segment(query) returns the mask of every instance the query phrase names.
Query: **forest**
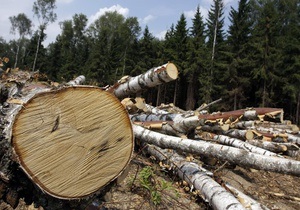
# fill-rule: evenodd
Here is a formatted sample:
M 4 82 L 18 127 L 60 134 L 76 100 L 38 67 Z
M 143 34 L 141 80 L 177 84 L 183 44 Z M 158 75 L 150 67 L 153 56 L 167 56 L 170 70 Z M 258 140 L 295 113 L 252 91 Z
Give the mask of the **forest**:
M 284 108 L 285 118 L 300 124 L 300 0 L 240 0 L 237 9 L 230 8 L 229 16 L 230 24 L 225 32 L 224 0 L 213 0 L 206 19 L 202 15 L 198 6 L 192 21 L 192 26 L 188 28 L 186 17 L 181 13 L 179 20 L 170 27 L 163 39 L 155 38 L 147 26 L 142 30 L 136 17 L 125 17 L 116 12 L 108 12 L 89 25 L 87 16 L 83 14 L 75 14 L 71 19 L 60 22 L 61 31 L 54 42 L 45 47 L 43 43 L 47 36 L 45 30 L 49 24 L 56 21 L 56 0 L 36 0 L 33 5 L 34 17 L 38 18 L 40 24 L 36 31 L 32 31 L 32 21 L 24 13 L 9 17 L 11 24 L 11 32 L 18 35 L 19 39 L 7 41 L 0 37 L 0 55 L 2 62 L 1 71 L 11 68 L 17 68 L 30 71 L 38 71 L 46 75 L 49 80 L 61 82 L 68 81 L 80 75 L 85 75 L 88 84 L 100 86 L 112 85 L 125 75 L 136 76 L 154 67 L 170 62 L 174 63 L 179 71 L 179 79 L 175 81 L 141 93 L 146 102 L 155 106 L 164 103 L 171 103 L 185 110 L 194 110 L 202 104 L 222 98 L 221 102 L 211 107 L 212 110 L 224 111 L 241 109 L 248 107 L 273 107 Z

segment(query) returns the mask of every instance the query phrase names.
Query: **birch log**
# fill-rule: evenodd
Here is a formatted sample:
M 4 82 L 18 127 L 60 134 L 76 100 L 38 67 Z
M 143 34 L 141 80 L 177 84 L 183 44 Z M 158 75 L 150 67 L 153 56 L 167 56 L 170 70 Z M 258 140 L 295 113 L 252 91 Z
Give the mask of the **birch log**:
M 183 157 L 179 155 L 175 152 L 170 152 L 166 150 L 161 149 L 150 144 L 146 149 L 147 152 L 155 157 L 160 161 L 172 166 L 173 164 L 172 170 L 174 170 L 182 180 L 184 180 L 193 188 L 200 191 L 206 201 L 216 210 L 229 210 L 234 209 L 236 210 L 241 209 L 245 209 L 242 205 L 234 196 L 221 186 L 209 176 L 206 173 L 200 166 L 195 163 L 186 161 Z
M 115 179 L 129 163 L 133 149 L 133 134 L 130 120 L 125 109 L 117 98 L 97 87 L 83 86 L 72 86 L 52 90 L 50 86 L 30 83 L 25 85 L 18 97 L 14 94 L 9 96 L 8 103 L 10 104 L 6 111 L 6 115 L 1 120 L 5 120 L 5 128 L 2 134 L 8 149 L 11 145 L 11 150 L 7 149 L 7 154 L 0 157 L 8 156 L 12 157 L 11 161 L 16 161 L 25 173 L 40 189 L 53 197 L 61 199 L 78 199 L 94 194 Z M 1 173 L 7 177 L 7 182 L 14 181 L 18 179 L 10 169 L 1 165 Z
M 279 156 L 279 155 L 275 153 L 253 145 L 243 141 L 236 138 L 231 138 L 227 136 L 223 135 L 216 135 L 212 134 L 214 140 L 222 144 L 223 144 L 236 147 L 247 151 L 250 152 L 263 155 L 270 156 Z
M 244 109 L 226 112 L 220 112 L 204 115 L 199 115 L 199 119 L 201 120 L 205 120 L 213 122 L 233 124 L 239 121 L 246 120 L 259 120 L 257 119 L 264 120 L 271 120 L 277 122 L 283 122 L 283 109 L 275 108 L 271 108 L 265 107 L 267 108 L 254 108 Z
M 155 123 L 161 122 L 161 127 L 160 125 L 159 131 L 163 133 L 178 136 L 182 136 L 188 133 L 199 125 L 199 120 L 197 116 L 190 116 L 186 117 L 182 114 L 138 114 L 134 115 L 130 116 L 132 122 L 144 125 Z
M 283 143 L 279 143 L 266 141 L 260 140 L 248 139 L 250 140 L 247 140 L 248 143 L 253 145 L 267 150 L 273 152 L 277 153 L 281 153 L 287 151 L 288 149 L 288 147 Z M 292 145 L 290 145 L 288 146 L 292 147 Z
M 117 84 L 107 90 L 107 91 L 112 92 L 113 92 L 116 97 L 120 99 L 124 99 L 123 98 L 136 93 L 143 90 L 143 89 L 152 87 L 168 82 L 175 80 L 178 76 L 178 71 L 176 66 L 172 63 L 168 63 L 163 65 L 149 70 L 145 73 L 135 77 L 129 77 L 129 76 L 125 78 L 120 80 Z
M 133 125 L 134 134 L 136 138 L 140 139 L 146 143 L 153 144 L 162 148 L 168 148 L 188 152 L 194 154 L 202 155 L 215 158 L 242 166 L 253 168 L 261 170 L 271 171 L 279 173 L 289 174 L 297 176 L 300 176 L 300 161 L 293 160 L 279 157 L 275 157 L 262 155 L 249 152 L 248 151 L 232 147 L 216 144 L 210 143 L 203 141 L 198 141 L 169 136 L 148 130 L 141 127 L 142 126 Z
M 247 195 L 230 185 L 231 184 L 225 183 L 225 186 L 232 191 L 237 198 L 246 209 L 255 210 L 269 210 L 269 208 L 264 205 L 263 205 Z

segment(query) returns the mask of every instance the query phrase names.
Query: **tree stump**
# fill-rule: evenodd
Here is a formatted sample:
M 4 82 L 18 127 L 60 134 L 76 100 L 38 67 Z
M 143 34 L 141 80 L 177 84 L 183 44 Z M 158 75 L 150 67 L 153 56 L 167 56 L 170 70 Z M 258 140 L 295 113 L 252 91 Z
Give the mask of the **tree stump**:
M 16 170 L 12 172 L 12 165 L 17 163 L 35 185 L 48 194 L 56 198 L 69 200 L 83 198 L 93 195 L 117 178 L 129 163 L 133 151 L 134 139 L 130 119 L 125 109 L 117 98 L 111 94 L 96 87 L 84 86 L 69 86 L 52 89 L 44 85 L 30 84 L 23 83 L 22 91 L 14 94 L 8 89 L 6 115 L 0 119 L 4 128 L 1 138 L 1 144 L 6 146 L 1 148 L 0 155 L 1 163 L 0 174 L 3 182 L 10 188 L 10 183 L 17 179 Z M 5 87 L 11 88 L 12 84 Z

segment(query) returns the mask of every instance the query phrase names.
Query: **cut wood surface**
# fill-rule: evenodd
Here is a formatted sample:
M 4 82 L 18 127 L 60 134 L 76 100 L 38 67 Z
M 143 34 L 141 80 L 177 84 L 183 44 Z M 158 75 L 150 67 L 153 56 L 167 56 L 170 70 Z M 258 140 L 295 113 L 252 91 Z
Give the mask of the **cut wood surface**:
M 42 190 L 55 197 L 66 199 L 80 198 L 92 194 L 115 179 L 129 163 L 133 149 L 133 135 L 130 120 L 124 108 L 118 100 L 110 94 L 95 87 L 68 87 L 57 90 L 44 92 L 37 94 L 24 104 L 13 122 L 12 143 L 22 168 L 26 173 Z

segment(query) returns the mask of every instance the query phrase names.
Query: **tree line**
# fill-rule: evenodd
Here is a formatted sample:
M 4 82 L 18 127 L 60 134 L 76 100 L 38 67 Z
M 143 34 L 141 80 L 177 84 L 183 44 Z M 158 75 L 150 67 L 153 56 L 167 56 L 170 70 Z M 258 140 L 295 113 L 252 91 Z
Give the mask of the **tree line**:
M 31 21 L 23 14 L 10 17 L 13 33 L 19 32 L 19 39 L 7 42 L 0 37 L 0 57 L 10 57 L 10 62 L 5 67 L 17 67 L 29 70 L 38 70 L 48 76 L 51 80 L 60 81 L 66 81 L 82 74 L 86 76 L 89 84 L 101 86 L 112 85 L 124 75 L 136 76 L 152 68 L 172 61 L 179 69 L 179 80 L 141 93 L 148 103 L 155 105 L 163 103 L 172 103 L 187 110 L 196 108 L 202 104 L 221 98 L 222 102 L 215 105 L 215 110 L 232 110 L 250 107 L 283 107 L 285 112 L 285 118 L 299 124 L 300 98 L 300 0 L 240 0 L 237 9 L 231 7 L 229 14 L 230 23 L 227 32 L 224 26 L 224 0 L 214 0 L 208 12 L 208 17 L 204 19 L 198 7 L 192 19 L 192 26 L 188 29 L 186 18 L 182 13 L 176 24 L 172 24 L 162 40 L 153 36 L 147 26 L 142 30 L 136 17 L 125 17 L 116 12 L 107 12 L 88 26 L 88 18 L 83 14 L 75 14 L 71 19 L 60 22 L 61 32 L 54 42 L 45 48 L 43 44 L 46 37 L 45 30 L 48 24 L 56 20 L 55 7 L 55 0 L 35 0 L 33 12 L 39 20 L 40 25 L 35 33 L 31 34 Z

